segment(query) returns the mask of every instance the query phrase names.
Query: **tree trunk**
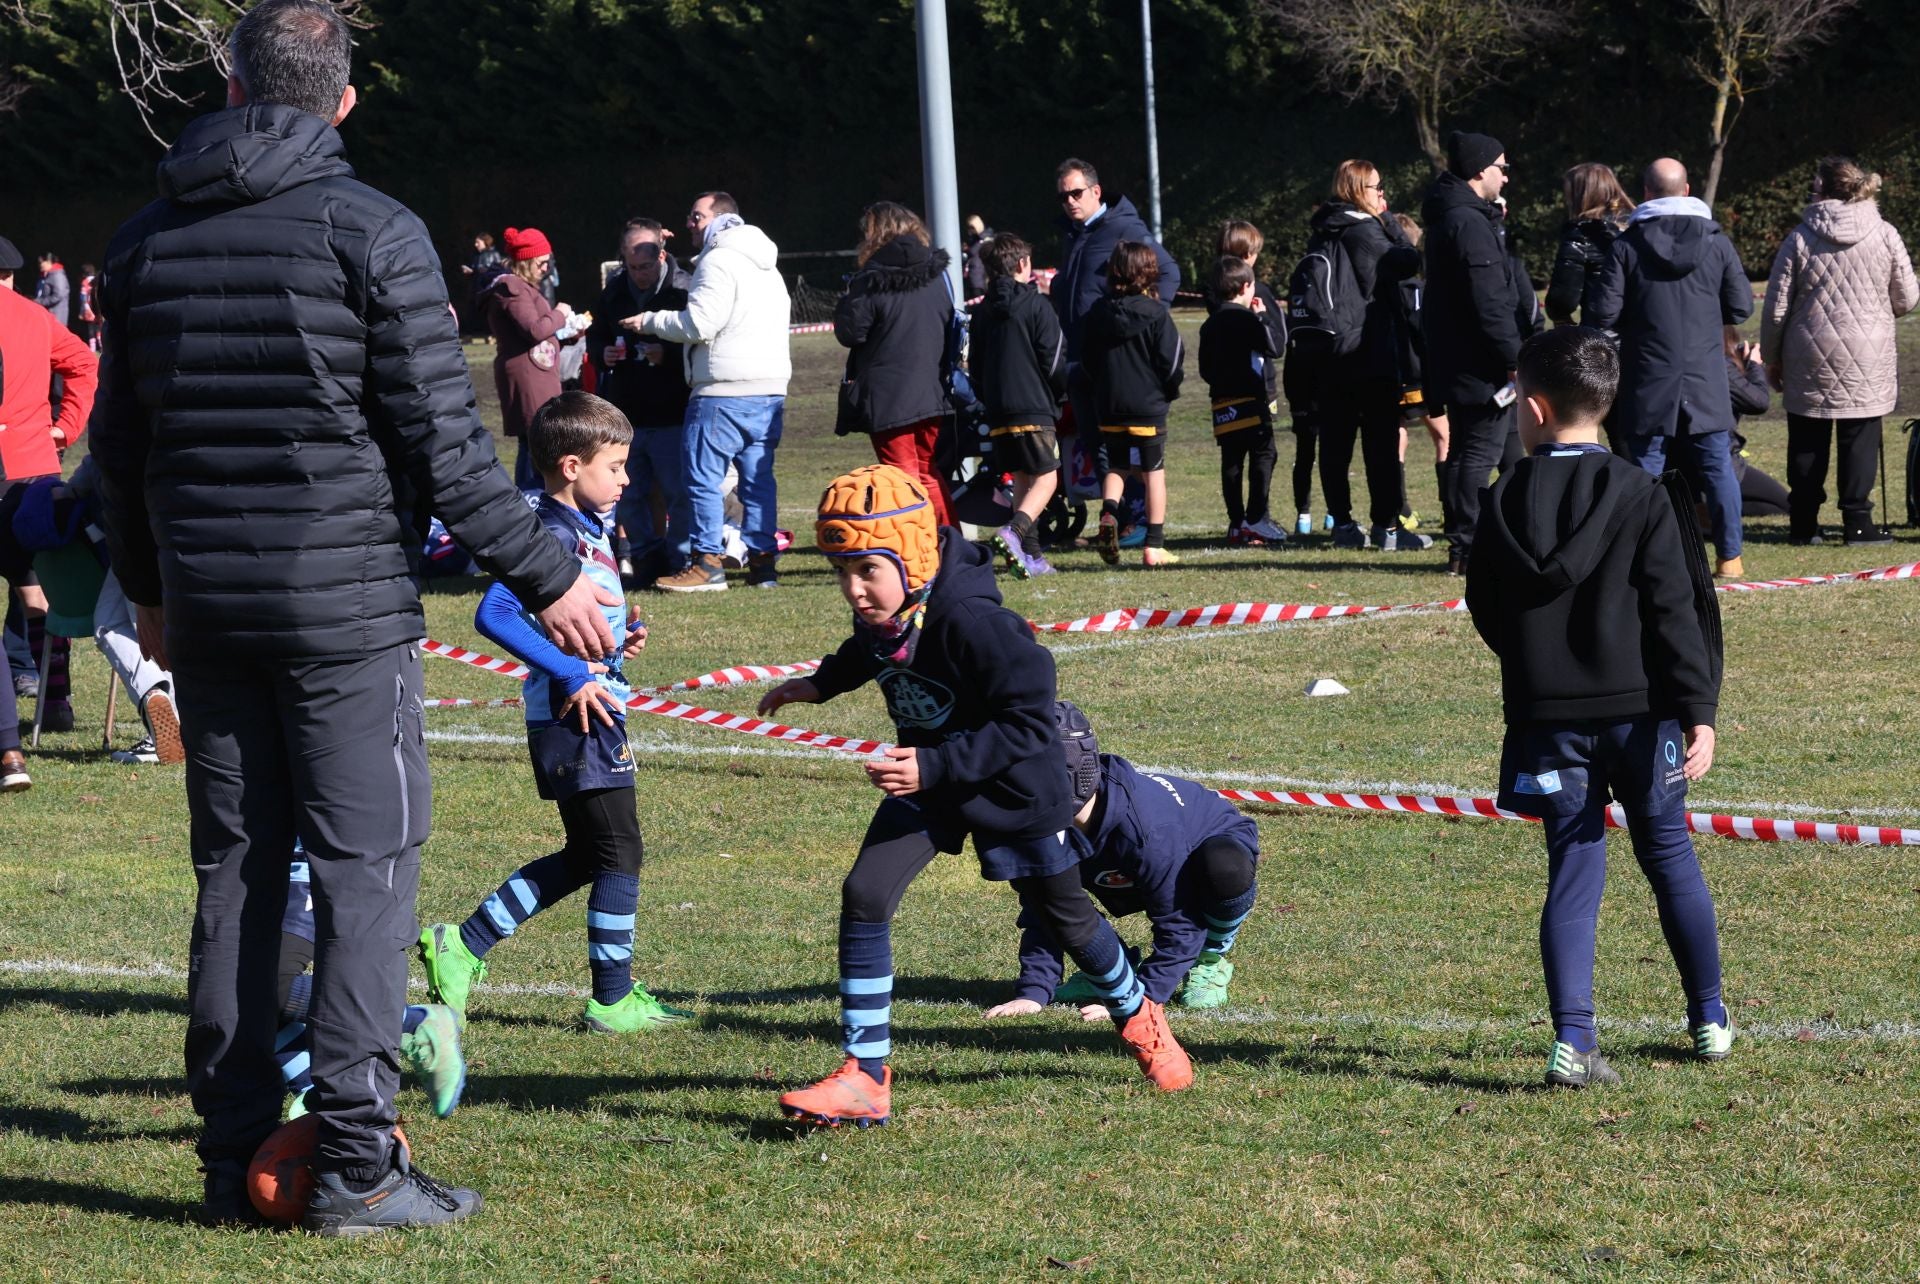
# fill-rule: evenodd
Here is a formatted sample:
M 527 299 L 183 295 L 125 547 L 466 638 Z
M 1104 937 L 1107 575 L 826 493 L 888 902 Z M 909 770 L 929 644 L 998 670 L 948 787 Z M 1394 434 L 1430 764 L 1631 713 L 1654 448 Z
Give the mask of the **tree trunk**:
M 1722 172 L 1730 125 L 1727 119 L 1727 112 L 1733 90 L 1734 80 L 1732 71 L 1727 69 L 1716 87 L 1716 97 L 1710 133 L 1712 152 L 1706 180 L 1699 196 L 1710 208 L 1714 205 Z
M 1417 100 L 1414 104 L 1415 125 L 1419 144 L 1437 174 L 1446 169 L 1446 156 L 1440 141 L 1437 124 L 1437 113 L 1430 103 Z

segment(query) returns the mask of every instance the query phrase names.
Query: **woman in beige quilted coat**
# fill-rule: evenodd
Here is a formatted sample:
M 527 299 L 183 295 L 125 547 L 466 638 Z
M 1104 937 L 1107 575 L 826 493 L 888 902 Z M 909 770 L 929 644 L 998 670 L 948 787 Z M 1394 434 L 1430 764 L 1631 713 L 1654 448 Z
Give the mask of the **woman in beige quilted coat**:
M 1892 537 L 1872 520 L 1871 486 L 1881 447 L 1882 417 L 1894 410 L 1898 396 L 1894 320 L 1920 303 L 1920 291 L 1907 249 L 1895 229 L 1881 218 L 1874 200 L 1882 179 L 1850 160 L 1835 157 L 1821 160 L 1804 217 L 1775 257 L 1762 314 L 1761 351 L 1771 383 L 1783 392 L 1788 418 L 1788 471 L 1791 543 L 1820 544 L 1819 521 L 1832 439 L 1838 435 L 1838 492 L 1846 544 L 1887 543 Z

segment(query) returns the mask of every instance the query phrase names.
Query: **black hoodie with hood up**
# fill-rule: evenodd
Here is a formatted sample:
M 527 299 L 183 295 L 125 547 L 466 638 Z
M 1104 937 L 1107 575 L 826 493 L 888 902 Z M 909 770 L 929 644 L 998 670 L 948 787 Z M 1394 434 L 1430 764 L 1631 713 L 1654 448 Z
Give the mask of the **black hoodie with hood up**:
M 1031 282 L 1024 284 L 1007 275 L 990 279 L 984 297 L 970 308 L 969 378 L 993 428 L 1021 425 L 1053 426 L 1066 391 L 1066 364 L 1063 335 L 1053 307 Z
M 879 248 L 850 278 L 835 308 L 834 327 L 837 340 L 850 350 L 841 391 L 835 433 L 842 435 L 858 432 L 875 434 L 942 416 L 950 411 L 943 377 L 954 303 L 945 279 L 948 255 L 904 235 Z
M 823 701 L 875 680 L 885 698 L 902 745 L 916 749 L 922 787 L 912 798 L 936 824 L 952 833 L 1013 840 L 1041 837 L 1067 829 L 1077 808 L 1055 724 L 1056 677 L 1052 653 L 1037 641 L 1027 620 L 1002 605 L 987 552 L 948 527 L 940 531 L 940 567 L 928 598 L 919 641 L 905 666 L 882 663 L 860 629 L 810 677 Z
M 1103 296 L 1087 315 L 1081 356 L 1093 387 L 1100 427 L 1154 428 L 1164 433 L 1171 401 L 1177 398 L 1183 377 L 1183 343 L 1166 305 L 1150 295 Z
M 339 134 L 323 119 L 284 105 L 227 108 L 190 122 L 157 169 L 162 196 L 122 225 L 107 248 L 97 304 L 105 323 L 100 384 L 90 425 L 114 567 L 131 601 L 165 605 L 168 647 L 173 657 L 287 660 L 357 657 L 419 639 L 425 626 L 414 578 L 429 512 L 491 573 L 534 610 L 556 601 L 579 575 L 577 563 L 541 528 L 500 466 L 480 417 L 433 245 L 422 223 L 400 203 L 354 179 Z
M 1719 610 L 1692 517 L 1692 499 L 1675 473 L 1660 481 L 1610 452 L 1562 450 L 1526 457 L 1505 472 L 1487 493 L 1469 562 L 1465 594 L 1474 625 L 1501 662 L 1503 707 L 1508 724 L 1620 721 L 1650 714 L 1677 717 L 1684 726 L 1714 725 L 1722 667 Z

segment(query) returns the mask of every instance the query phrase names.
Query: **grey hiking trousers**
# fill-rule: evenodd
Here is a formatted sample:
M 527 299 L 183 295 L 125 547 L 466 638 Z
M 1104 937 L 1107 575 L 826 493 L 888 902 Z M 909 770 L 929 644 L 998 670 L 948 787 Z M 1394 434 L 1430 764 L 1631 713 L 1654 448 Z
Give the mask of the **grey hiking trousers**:
M 192 1104 L 204 1123 L 198 1151 L 206 1164 L 245 1160 L 277 1123 L 285 1091 L 274 1058 L 281 923 L 295 838 L 302 842 L 310 865 L 316 933 L 310 1024 L 312 1092 L 307 1101 L 320 1126 L 315 1168 L 364 1180 L 387 1165 L 399 1077 L 398 1045 L 406 1000 L 409 950 L 419 935 L 415 909 L 421 848 L 429 833 L 430 805 L 418 647 L 404 644 L 359 658 L 324 661 L 261 661 L 198 656 L 175 663 L 174 676 L 187 757 L 186 779 L 198 896 L 191 944 L 186 1069 Z

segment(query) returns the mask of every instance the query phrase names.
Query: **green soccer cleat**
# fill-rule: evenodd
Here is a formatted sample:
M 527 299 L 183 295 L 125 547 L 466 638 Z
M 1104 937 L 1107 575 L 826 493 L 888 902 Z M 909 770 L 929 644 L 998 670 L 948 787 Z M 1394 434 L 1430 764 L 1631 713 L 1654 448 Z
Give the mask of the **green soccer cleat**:
M 1190 970 L 1177 995 L 1177 1002 L 1183 1007 L 1196 1009 L 1217 1008 L 1225 1005 L 1229 998 L 1229 987 L 1234 971 L 1234 964 L 1215 951 L 1204 951 Z
M 1726 1025 L 1708 1022 L 1696 1024 L 1691 1027 L 1694 1054 L 1697 1059 L 1709 1062 L 1723 1060 L 1730 1055 L 1735 1037 L 1735 1032 L 1730 1018 Z
M 694 1020 L 695 1012 L 663 1004 L 641 986 L 636 985 L 630 993 L 613 1005 L 604 1005 L 589 998 L 584 1013 L 584 1022 L 590 1032 L 605 1034 L 625 1034 L 678 1025 Z
M 1578 1052 L 1568 1043 L 1556 1041 L 1551 1051 L 1545 1081 L 1548 1086 L 1581 1089 L 1595 1084 L 1606 1085 L 1618 1085 L 1622 1080 L 1596 1049 L 1585 1053 Z
M 432 924 L 422 931 L 418 949 L 426 975 L 428 997 L 431 1003 L 451 1008 L 463 1030 L 466 1020 L 466 1011 L 472 986 L 486 976 L 486 963 L 472 954 L 462 939 L 457 924 Z
M 303 1092 L 293 1096 L 287 1109 L 286 1122 L 291 1122 L 300 1118 L 309 1113 L 308 1098 L 309 1092 Z
M 404 1067 L 413 1073 L 431 1100 L 433 1113 L 438 1119 L 450 1116 L 456 1108 L 466 1085 L 466 1066 L 461 1048 L 459 1015 L 449 1006 L 436 1004 L 424 1006 L 427 1016 L 413 1032 L 402 1036 L 399 1049 Z
M 1057 988 L 1052 1001 L 1076 1006 L 1107 1002 L 1107 996 L 1101 992 L 1084 972 L 1076 971 Z

